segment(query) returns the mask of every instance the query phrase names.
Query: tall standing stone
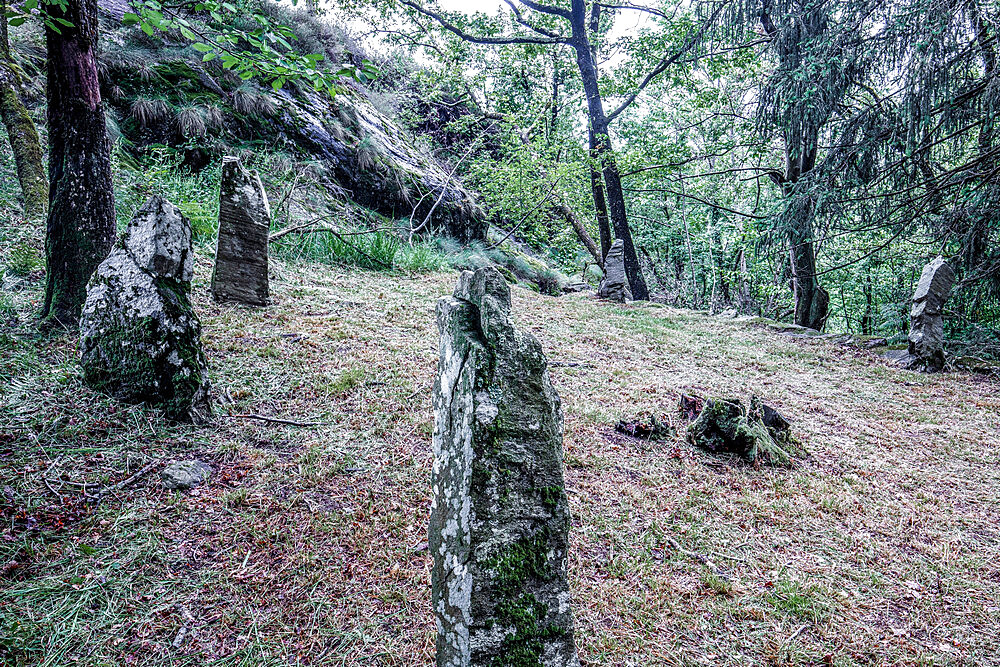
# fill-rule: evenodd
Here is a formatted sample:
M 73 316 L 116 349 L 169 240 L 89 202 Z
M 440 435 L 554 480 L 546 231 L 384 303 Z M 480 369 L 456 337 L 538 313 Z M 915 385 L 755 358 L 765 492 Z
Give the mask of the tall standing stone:
M 225 157 L 223 161 L 220 191 L 219 223 L 215 264 L 211 285 L 212 294 L 217 301 L 232 301 L 249 305 L 265 305 L 269 303 L 268 262 L 268 241 L 270 225 L 270 211 L 267 197 L 259 176 L 248 171 L 236 157 Z
M 100 265 L 90 282 L 80 324 L 81 363 L 86 384 L 126 402 L 146 402 L 162 406 L 169 417 L 182 421 L 204 422 L 210 415 L 209 388 L 206 362 L 200 339 L 201 326 L 188 298 L 193 271 L 192 234 L 190 224 L 177 207 L 155 195 L 133 217 L 122 240 Z
M 908 351 L 910 356 L 908 365 L 912 368 L 919 368 L 928 372 L 936 372 L 943 369 L 945 360 L 944 349 L 943 309 L 955 281 L 955 273 L 940 255 L 924 267 L 912 300 Z
M 515 330 L 509 321 L 510 289 L 497 269 L 489 267 L 461 274 L 453 297 L 439 300 L 436 317 L 441 334 L 438 374 L 434 394 L 435 410 L 433 488 L 429 546 L 433 556 L 432 601 L 438 629 L 437 667 L 479 667 L 514 666 L 577 667 L 566 562 L 570 519 L 563 478 L 562 418 L 559 398 L 550 382 L 542 347 L 532 335 Z
M 600 284 L 598 294 L 600 298 L 622 303 L 631 298 L 624 266 L 624 245 L 622 239 L 616 239 L 609 250 L 605 258 L 604 277 Z

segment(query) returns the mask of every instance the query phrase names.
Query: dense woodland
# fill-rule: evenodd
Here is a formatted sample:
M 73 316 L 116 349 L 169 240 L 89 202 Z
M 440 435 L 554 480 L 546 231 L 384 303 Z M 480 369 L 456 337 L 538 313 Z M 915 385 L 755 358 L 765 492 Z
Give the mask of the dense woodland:
M 463 417 L 493 413 L 541 464 L 508 469 L 498 426 L 466 493 L 497 484 L 552 514 L 545 528 L 482 561 L 498 574 L 497 624 L 510 626 L 498 657 L 474 665 L 827 664 L 835 666 L 994 663 L 1000 554 L 996 520 L 997 361 L 1000 357 L 1000 2 L 985 0 L 516 0 L 484 3 L 437 0 L 0 0 L 0 664 L 425 665 L 445 654 L 440 558 L 440 452 Z M 926 375 L 887 361 L 913 351 L 920 284 L 929 264 L 949 271 L 941 301 L 946 353 Z M 234 280 L 257 265 L 258 292 L 237 307 L 220 297 L 220 265 L 226 252 Z M 469 412 L 443 388 L 454 368 L 471 375 Z M 135 329 L 95 324 L 100 307 L 139 315 Z M 191 484 L 149 477 L 186 457 Z M 559 601 L 559 628 L 539 600 L 572 593 L 573 614 Z M 629 298 L 607 300 L 606 284 L 620 269 Z M 224 226 L 255 228 L 257 249 L 240 256 L 245 240 Z M 128 365 L 146 353 L 173 370 Z M 488 511 L 521 507 L 504 495 Z
M 84 5 L 73 29 L 52 21 L 75 22 L 30 3 L 9 6 L 4 33 L 4 115 L 27 213 L 44 211 L 46 186 L 39 139 L 21 102 L 38 109 L 47 77 L 73 76 L 44 58 L 42 38 L 50 45 L 104 29 L 92 52 L 104 117 L 86 131 L 50 83 L 48 140 L 54 152 L 73 149 L 60 126 L 71 123 L 87 142 L 108 127 L 113 148 L 93 159 L 145 170 L 158 159 L 198 176 L 227 150 L 248 149 L 289 161 L 287 172 L 350 190 L 383 166 L 365 127 L 337 121 L 362 160 L 347 173 L 342 160 L 282 127 L 277 134 L 262 127 L 291 95 L 322 95 L 345 118 L 359 95 L 401 127 L 393 142 L 419 143 L 441 164 L 448 178 L 465 185 L 492 231 L 522 242 L 566 275 L 600 265 L 612 239 L 623 238 L 632 296 L 691 308 L 759 314 L 819 329 L 891 336 L 906 333 L 908 298 L 924 261 L 941 253 L 959 270 L 958 287 L 947 311 L 948 336 L 990 347 L 998 310 L 994 219 L 995 7 L 983 2 L 944 4 L 920 2 L 710 2 L 641 5 L 517 3 L 498 12 L 468 14 L 417 2 L 349 3 L 292 10 L 275 6 L 199 5 L 201 11 L 144 4 L 134 12 Z M 430 195 L 387 165 L 382 176 L 401 181 L 397 201 L 379 210 L 379 230 L 426 217 Z M 58 237 L 62 179 L 54 170 L 50 233 Z M 463 243 L 486 240 L 485 223 L 472 230 L 443 230 Z M 104 200 L 94 208 L 107 242 L 112 203 Z M 405 237 L 409 244 L 435 230 L 433 220 Z M 107 167 L 86 166 L 109 193 Z

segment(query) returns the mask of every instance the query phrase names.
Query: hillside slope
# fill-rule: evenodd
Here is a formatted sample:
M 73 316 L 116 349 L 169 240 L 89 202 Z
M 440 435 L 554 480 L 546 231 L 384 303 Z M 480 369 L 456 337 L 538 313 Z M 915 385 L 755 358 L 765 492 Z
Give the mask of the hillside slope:
M 217 397 L 221 398 L 216 422 L 203 428 L 168 424 L 152 411 L 114 403 L 81 385 L 71 337 L 39 338 L 29 321 L 39 295 L 37 281 L 16 297 L 20 319 L 0 328 L 0 484 L 5 517 L 0 548 L 0 654 L 13 664 L 430 665 L 433 643 L 426 532 L 430 500 L 431 387 L 437 355 L 434 301 L 451 290 L 457 274 L 414 275 L 373 273 L 274 261 L 272 287 L 276 305 L 260 310 L 218 306 L 208 298 L 209 257 L 201 256 L 194 288 Z M 514 321 L 540 338 L 564 406 L 567 481 L 574 518 L 570 567 L 583 665 L 724 664 L 998 664 L 996 628 L 1000 619 L 1000 529 L 995 521 L 1000 474 L 1000 393 L 994 381 L 967 375 L 924 376 L 896 370 L 868 354 L 820 343 L 794 341 L 727 322 L 649 304 L 616 307 L 580 296 L 552 298 L 514 287 Z M 673 413 L 680 390 L 729 395 L 761 394 L 791 418 L 811 456 L 791 470 L 750 468 L 693 451 L 681 438 L 648 444 L 613 433 L 615 420 L 642 410 Z M 210 461 L 217 471 L 210 486 L 187 494 L 164 491 L 152 473 L 109 495 L 93 510 L 80 483 L 122 481 L 149 462 L 190 457 Z M 312 423 L 303 427 L 264 421 L 252 416 Z

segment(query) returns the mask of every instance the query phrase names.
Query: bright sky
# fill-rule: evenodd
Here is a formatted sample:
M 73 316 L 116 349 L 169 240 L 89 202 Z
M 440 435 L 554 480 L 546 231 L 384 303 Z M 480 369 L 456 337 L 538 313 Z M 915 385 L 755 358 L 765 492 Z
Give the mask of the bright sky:
M 461 11 L 466 13 L 483 12 L 491 14 L 495 12 L 504 5 L 503 0 L 440 0 L 440 5 L 445 9 L 449 11 Z

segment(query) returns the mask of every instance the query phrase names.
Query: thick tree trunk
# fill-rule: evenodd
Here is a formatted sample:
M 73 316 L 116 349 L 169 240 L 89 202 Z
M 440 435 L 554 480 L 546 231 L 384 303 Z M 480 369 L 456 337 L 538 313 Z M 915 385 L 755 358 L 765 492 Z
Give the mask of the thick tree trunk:
M 572 0 L 571 17 L 572 36 L 571 44 L 574 48 L 584 90 L 587 99 L 589 121 L 596 140 L 596 152 L 603 172 L 608 211 L 617 238 L 623 241 L 625 270 L 634 300 L 648 300 L 649 294 L 639 263 L 628 222 L 620 174 L 613 155 L 608 129 L 608 123 L 599 89 L 596 65 L 594 61 L 587 34 L 586 4 L 584 0 Z
M 812 224 L 806 220 L 796 229 L 792 230 L 789 240 L 790 248 L 790 264 L 792 276 L 792 286 L 795 303 L 794 317 L 796 324 L 818 330 L 822 330 L 829 314 L 829 294 L 818 282 L 816 274 L 816 266 L 812 234 Z
M 116 227 L 110 156 L 111 145 L 107 134 L 99 87 L 95 53 L 98 29 L 96 0 L 69 0 L 64 12 L 58 5 L 46 5 L 52 16 L 70 22 L 73 27 L 60 27 L 60 33 L 46 29 L 47 52 L 50 198 L 46 240 L 47 270 L 46 292 L 42 316 L 49 324 L 71 326 L 77 323 L 86 295 L 86 283 L 113 246 Z
M 44 217 L 48 202 L 48 185 L 44 169 L 42 152 L 38 132 L 19 95 L 21 76 L 10 54 L 5 3 L 0 0 L 0 116 L 7 132 L 24 201 L 24 213 L 28 219 Z

